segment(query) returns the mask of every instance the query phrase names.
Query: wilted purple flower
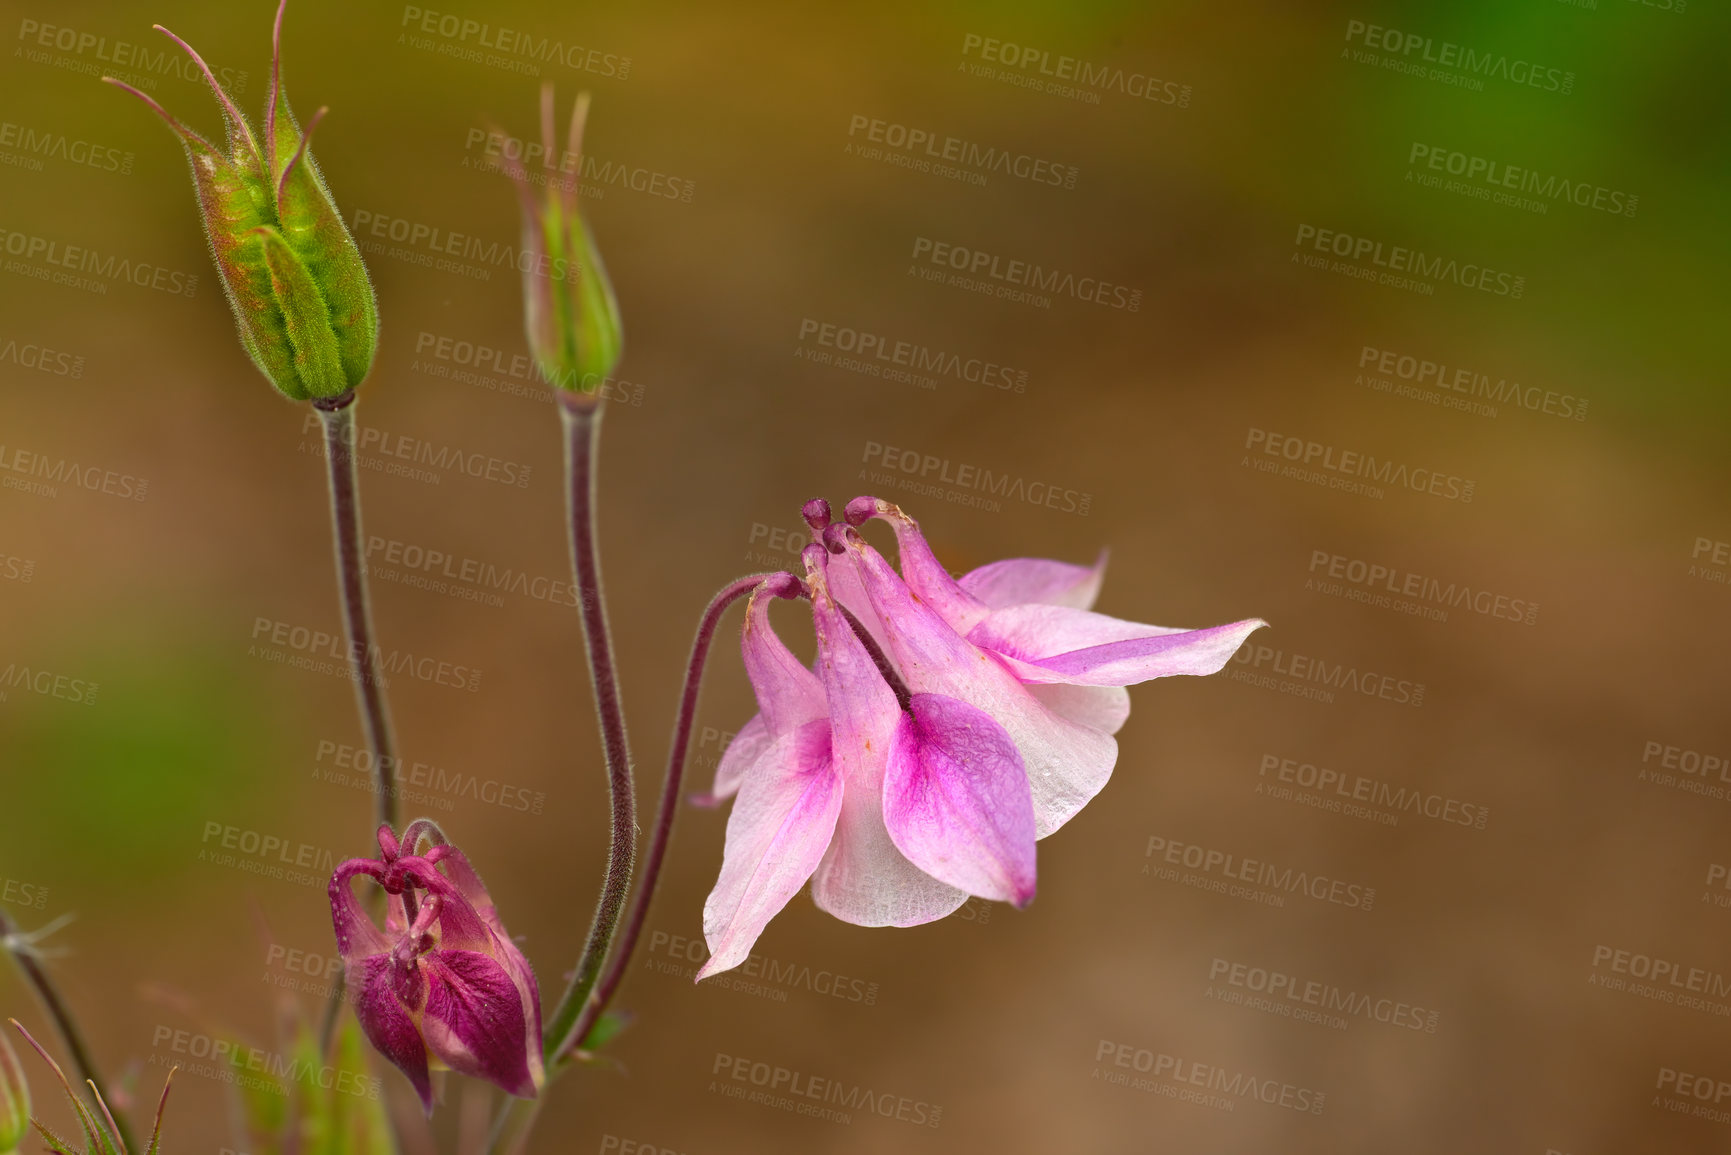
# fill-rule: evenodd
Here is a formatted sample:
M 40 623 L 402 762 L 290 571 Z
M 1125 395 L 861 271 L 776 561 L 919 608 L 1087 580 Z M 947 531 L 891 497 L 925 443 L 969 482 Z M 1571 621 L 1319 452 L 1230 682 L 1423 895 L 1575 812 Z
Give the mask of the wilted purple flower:
M 485 1080 L 518 1097 L 534 1098 L 544 1081 L 541 1011 L 536 982 L 527 960 L 508 935 L 484 886 L 459 849 L 440 841 L 421 856 L 412 852 L 424 832 L 435 828 L 423 819 L 406 829 L 401 844 L 387 825 L 378 829 L 381 859 L 352 859 L 340 864 L 328 885 L 333 924 L 356 1014 L 371 1044 L 409 1077 L 430 1115 L 433 1101 L 429 1069 L 442 1066 Z M 357 874 L 371 877 L 387 891 L 386 927 L 381 931 L 362 910 L 349 883 Z
M 806 516 L 823 541 L 805 548 L 806 589 L 789 573 L 766 578 L 749 602 L 741 650 L 761 711 L 740 729 L 719 763 L 713 796 L 739 795 L 729 818 L 722 871 L 704 909 L 705 934 L 712 954 L 698 978 L 740 965 L 767 923 L 809 879 L 818 907 L 859 926 L 911 926 L 946 916 L 972 895 L 1025 905 L 1035 893 L 1035 842 L 1059 829 L 1104 787 L 1118 756 L 1114 735 L 1129 715 L 1128 685 L 1175 674 L 1207 675 L 1222 668 L 1260 619 L 1194 631 L 1151 626 L 1091 613 L 1104 570 L 1041 559 L 1013 559 L 981 567 L 957 581 L 936 561 L 915 522 L 890 502 L 862 497 L 847 505 L 847 525 L 830 525 L 827 503 L 808 503 Z M 787 650 L 768 623 L 770 598 L 811 597 L 818 652 L 814 673 Z M 898 539 L 901 575 L 852 528 L 876 516 L 891 521 Z

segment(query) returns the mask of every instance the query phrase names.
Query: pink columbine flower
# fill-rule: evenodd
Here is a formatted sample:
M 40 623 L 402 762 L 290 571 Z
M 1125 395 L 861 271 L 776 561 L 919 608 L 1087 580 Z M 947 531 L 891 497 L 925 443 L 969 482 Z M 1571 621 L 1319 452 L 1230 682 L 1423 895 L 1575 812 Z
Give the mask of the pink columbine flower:
M 406 829 L 401 843 L 387 825 L 378 830 L 381 859 L 351 859 L 339 865 L 329 884 L 332 919 L 353 1005 L 363 1030 L 375 1048 L 408 1076 L 430 1115 L 433 1103 L 430 1069 L 442 1067 L 485 1080 L 518 1097 L 534 1098 L 544 1081 L 541 1010 L 536 982 L 527 960 L 508 935 L 483 884 L 459 849 L 445 843 L 433 823 L 422 819 Z M 349 883 L 357 874 L 371 877 L 386 890 L 386 924 L 382 932 L 362 910 Z M 421 838 L 429 836 L 437 843 L 423 855 L 413 853 Z
M 1059 829 L 1105 786 L 1118 755 L 1114 736 L 1129 714 L 1128 685 L 1170 675 L 1209 675 L 1222 668 L 1250 632 L 1267 624 L 1257 618 L 1196 631 L 1145 625 L 1091 612 L 1104 570 L 1036 558 L 997 561 L 955 580 L 936 560 L 913 519 L 889 502 L 863 496 L 846 506 L 846 524 L 831 524 L 827 502 L 808 502 L 806 518 L 822 539 L 804 550 L 806 581 L 781 573 L 762 582 L 748 604 L 741 652 L 761 711 L 740 729 L 718 765 L 713 798 L 739 795 L 728 820 L 723 866 L 703 913 L 710 955 L 698 979 L 740 965 L 767 924 L 809 880 L 816 905 L 840 919 L 863 926 L 910 926 L 945 917 L 973 895 L 1025 906 L 1035 894 L 1035 842 Z M 769 601 L 804 596 L 811 599 L 818 653 L 814 669 L 798 661 L 769 626 Z M 898 538 L 900 574 L 853 528 L 875 517 L 890 521 Z

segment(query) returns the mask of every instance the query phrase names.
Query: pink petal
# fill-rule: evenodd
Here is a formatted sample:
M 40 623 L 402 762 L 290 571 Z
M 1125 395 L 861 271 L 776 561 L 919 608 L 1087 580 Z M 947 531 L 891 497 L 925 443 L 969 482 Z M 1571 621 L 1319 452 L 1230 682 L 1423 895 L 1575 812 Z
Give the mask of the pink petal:
M 960 587 L 992 609 L 1031 603 L 1058 605 L 1083 610 L 1091 609 L 1102 585 L 1106 564 L 1106 555 L 1103 550 L 1099 560 L 1092 568 L 1046 559 L 1022 558 L 1001 560 L 971 571 L 959 579 Z
M 346 978 L 356 1016 L 366 1036 L 376 1050 L 401 1070 L 411 1082 L 430 1117 L 434 1106 L 426 1048 L 414 1020 L 392 992 L 390 957 L 376 956 L 350 961 L 346 971 Z
M 746 669 L 757 698 L 765 725 L 772 736 L 778 739 L 811 721 L 825 717 L 827 713 L 822 683 L 781 641 L 770 623 L 769 604 L 776 599 L 767 580 L 754 591 L 748 604 L 742 641 L 742 653 Z
M 375 859 L 350 859 L 338 866 L 328 884 L 327 889 L 337 947 L 340 956 L 347 960 L 388 953 L 395 941 L 379 929 L 361 908 L 354 894 L 351 880 L 360 874 L 376 881 L 383 868 Z M 392 904 L 387 903 L 387 910 L 392 910 Z
M 957 632 L 965 634 L 989 612 L 990 608 L 961 586 L 938 561 L 915 521 L 897 506 L 881 499 L 862 497 L 850 502 L 846 511 L 849 524 L 859 525 L 868 517 L 877 517 L 890 522 L 896 535 L 901 573 L 904 582 L 915 595 L 932 606 Z
M 1001 656 L 1023 681 L 1122 686 L 1173 675 L 1210 675 L 1222 668 L 1252 631 L 1267 624 L 1258 618 L 1199 630 L 1183 630 L 1139 624 L 1085 611 L 1046 605 L 1022 605 L 995 611 L 970 632 L 969 640 Z
M 713 806 L 736 793 L 743 777 L 774 741 L 761 713 L 754 716 L 740 728 L 723 752 L 718 764 L 711 792 L 694 800 L 701 805 Z
M 932 694 L 913 694 L 890 751 L 884 786 L 884 818 L 892 840 L 908 859 L 934 877 L 981 897 L 1026 906 L 1035 893 L 1035 821 L 1026 772 L 1011 737 L 988 714 L 959 700 Z
M 940 919 L 962 906 L 968 893 L 940 881 L 915 866 L 896 848 L 884 823 L 883 782 L 889 751 L 902 716 L 897 700 L 862 644 L 836 606 L 823 570 L 810 574 L 819 663 L 831 709 L 832 757 L 844 784 L 843 802 L 831 843 L 812 878 L 812 898 L 819 908 L 849 923 L 865 926 L 911 926 Z
M 421 958 L 428 985 L 427 1001 L 422 1016 L 422 1030 L 429 1052 L 456 1072 L 489 1081 L 515 1097 L 534 1098 L 537 1090 L 528 1059 L 529 1045 L 524 1004 L 516 982 L 496 960 L 480 952 L 436 950 Z
M 1115 734 L 1127 721 L 1131 706 L 1128 690 L 1117 686 L 1088 686 L 1057 683 L 1027 684 L 1028 691 L 1050 710 L 1068 720 L 1108 734 Z
M 831 760 L 829 726 L 823 720 L 811 722 L 779 739 L 743 782 L 728 821 L 722 870 L 704 908 L 704 933 L 712 955 L 697 974 L 697 979 L 740 965 L 767 924 L 808 881 L 830 843 L 842 801 L 842 782 Z
M 847 539 L 849 550 L 858 558 L 865 587 L 884 624 L 889 648 L 911 691 L 957 698 L 984 711 L 1009 733 L 1026 767 L 1033 799 L 1037 837 L 1043 838 L 1062 826 L 1105 786 L 1117 758 L 1117 745 L 1110 735 L 1069 720 L 1045 706 L 997 659 L 958 635 L 934 610 L 912 594 L 880 555 L 855 535 Z

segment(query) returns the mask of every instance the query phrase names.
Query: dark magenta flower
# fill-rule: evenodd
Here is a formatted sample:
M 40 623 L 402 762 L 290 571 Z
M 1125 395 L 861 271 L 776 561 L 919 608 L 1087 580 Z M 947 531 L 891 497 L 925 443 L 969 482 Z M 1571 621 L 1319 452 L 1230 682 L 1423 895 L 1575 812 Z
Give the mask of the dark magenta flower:
M 728 823 L 722 870 L 703 912 L 711 955 L 699 978 L 743 963 L 761 930 L 809 880 L 818 907 L 859 926 L 911 926 L 948 915 L 971 895 L 1025 906 L 1035 893 L 1035 842 L 1060 828 L 1103 788 L 1117 760 L 1115 733 L 1129 716 L 1128 685 L 1166 676 L 1217 673 L 1251 632 L 1266 624 L 1257 618 L 1197 631 L 1152 626 L 1092 613 L 1104 570 L 1041 559 L 1012 559 L 983 567 L 956 580 L 937 562 L 914 520 L 889 502 L 863 497 L 847 505 L 847 524 L 830 525 L 827 503 L 808 503 L 807 518 L 823 541 L 805 548 L 806 584 L 785 573 L 762 582 L 749 603 L 741 651 L 761 712 L 740 729 L 718 765 L 714 797 L 738 796 Z M 803 594 L 811 598 L 818 652 L 814 673 L 785 648 L 768 623 L 769 601 Z M 873 518 L 889 520 L 898 536 L 900 574 L 853 528 Z
M 338 867 L 329 884 L 332 919 L 353 1005 L 363 1030 L 375 1048 L 407 1075 L 430 1115 L 433 1102 L 430 1070 L 442 1067 L 485 1080 L 518 1097 L 534 1098 L 544 1081 L 541 1011 L 537 986 L 527 960 L 508 935 L 485 888 L 463 854 L 444 841 L 430 821 L 411 823 L 400 843 L 387 825 L 378 829 L 381 859 L 350 859 Z M 382 931 L 362 910 L 349 883 L 357 874 L 372 878 L 386 890 L 386 925 Z M 423 855 L 412 853 L 423 836 L 437 842 Z

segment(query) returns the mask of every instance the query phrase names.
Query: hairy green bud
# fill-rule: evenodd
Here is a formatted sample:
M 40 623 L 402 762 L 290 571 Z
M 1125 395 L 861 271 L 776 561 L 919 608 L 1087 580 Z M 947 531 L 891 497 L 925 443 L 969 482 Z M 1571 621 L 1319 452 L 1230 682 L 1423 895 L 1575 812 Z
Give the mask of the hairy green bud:
M 114 78 L 103 78 L 143 100 L 180 138 L 188 154 L 204 227 L 245 349 L 262 372 L 283 395 L 295 400 L 335 398 L 352 390 L 368 376 L 376 347 L 378 324 L 376 299 L 359 252 L 310 153 L 310 138 L 326 110 L 320 107 L 304 133 L 292 113 L 280 78 L 281 32 L 286 0 L 282 0 L 275 19 L 271 80 L 262 141 L 195 51 L 160 25 L 154 26 L 188 53 L 206 77 L 224 112 L 228 140 L 222 149 L 178 121 L 149 96 Z
M 551 84 L 542 88 L 543 171 L 531 177 L 520 161 L 506 153 L 503 166 L 517 187 L 523 211 L 523 279 L 526 329 L 530 347 L 543 378 L 553 386 L 575 393 L 594 395 L 617 365 L 623 351 L 623 330 L 617 300 L 592 234 L 579 208 L 582 139 L 589 99 L 585 92 L 576 101 L 563 155 L 553 147 L 554 99 Z M 542 185 L 539 194 L 530 184 Z

